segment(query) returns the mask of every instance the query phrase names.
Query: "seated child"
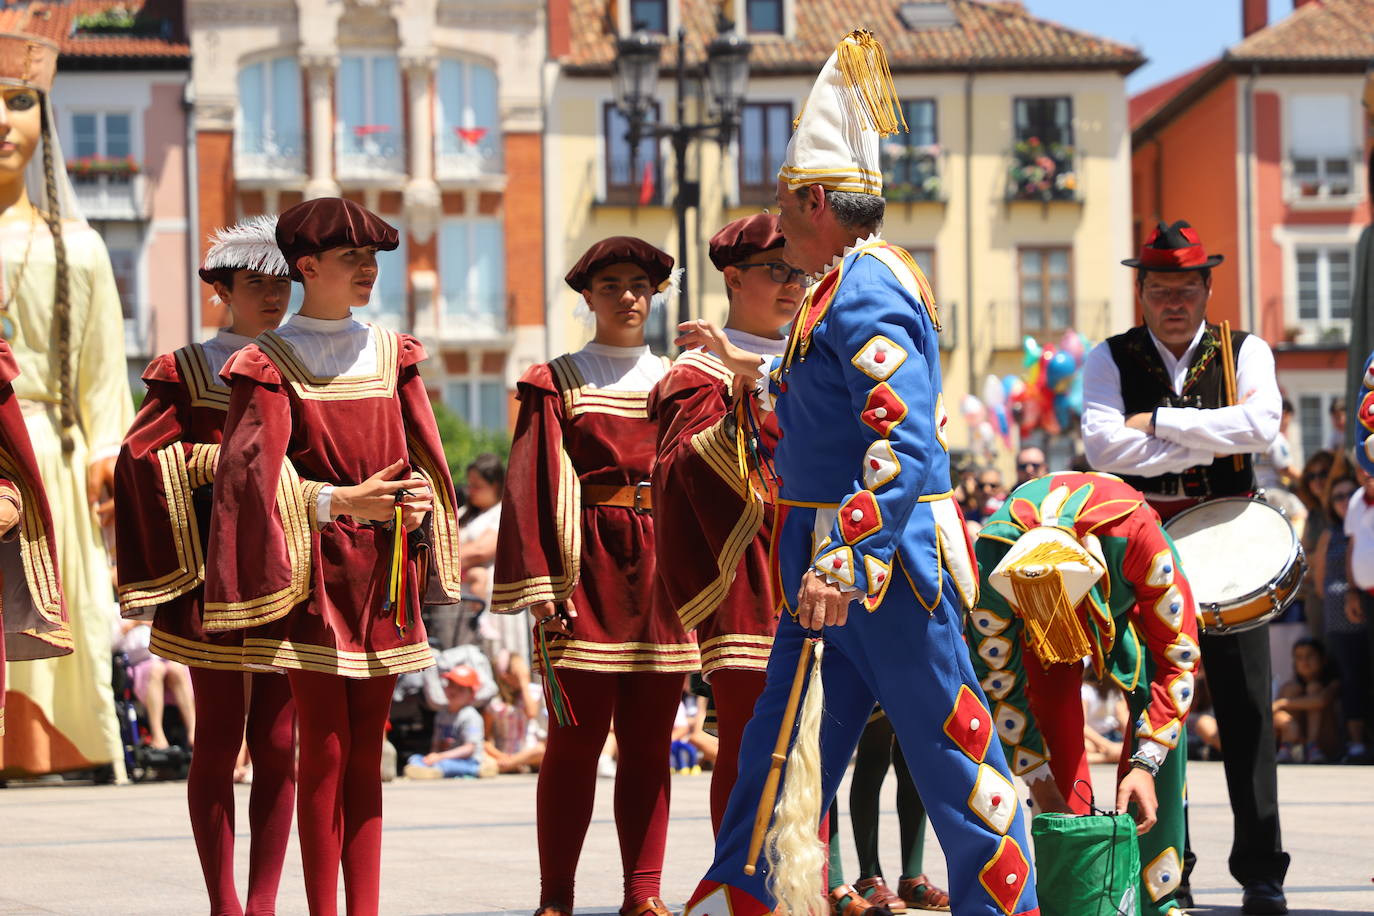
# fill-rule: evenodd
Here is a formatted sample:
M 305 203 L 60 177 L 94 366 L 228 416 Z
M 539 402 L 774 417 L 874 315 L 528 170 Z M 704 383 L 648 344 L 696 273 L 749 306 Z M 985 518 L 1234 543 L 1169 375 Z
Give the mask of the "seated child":
M 474 778 L 481 775 L 485 734 L 482 717 L 473 704 L 476 691 L 481 684 L 481 677 L 473 667 L 460 665 L 443 674 L 447 704 L 436 714 L 431 752 L 424 755 L 415 754 L 410 757 L 404 772 L 411 779 L 435 779 L 461 777 Z
M 1275 732 L 1279 740 L 1278 763 L 1324 763 L 1340 754 L 1341 742 L 1337 711 L 1340 683 L 1328 664 L 1325 647 L 1318 639 L 1308 637 L 1298 640 L 1292 648 L 1293 678 L 1280 687 L 1278 699 L 1273 703 Z
M 542 690 L 531 683 L 529 664 L 522 655 L 516 655 L 506 648 L 496 654 L 494 668 L 498 693 L 487 705 L 483 713 L 488 733 L 484 752 L 495 764 L 499 773 L 537 772 L 543 758 L 547 739 L 548 722 Z

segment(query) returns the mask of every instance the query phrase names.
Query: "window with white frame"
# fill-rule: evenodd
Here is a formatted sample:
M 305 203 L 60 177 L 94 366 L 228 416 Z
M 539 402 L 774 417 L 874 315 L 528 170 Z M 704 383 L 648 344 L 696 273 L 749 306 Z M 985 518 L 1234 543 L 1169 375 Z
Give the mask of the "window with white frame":
M 1317 246 L 1305 245 L 1294 248 L 1298 320 L 1316 334 L 1318 340 L 1328 342 L 1345 341 L 1348 336 L 1353 286 L 1353 249 L 1348 245 L 1329 245 Z
M 646 130 L 633 150 L 628 137 L 629 121 L 614 103 L 606 102 L 603 109 L 603 136 L 605 147 L 605 203 L 624 205 L 659 205 L 664 201 L 662 164 L 659 141 L 649 134 L 646 126 L 656 124 L 659 113 L 658 102 L 650 104 L 645 116 Z
M 405 173 L 404 144 L 402 133 L 402 102 L 398 62 L 393 53 L 343 55 L 340 60 L 336 97 L 338 117 L 338 171 L 341 178 L 393 176 Z
M 488 338 L 505 334 L 506 314 L 504 260 L 504 229 L 501 220 L 492 216 L 445 220 L 439 232 L 439 265 L 442 326 L 441 335 L 446 338 Z
M 476 62 L 452 58 L 440 60 L 437 76 L 437 150 L 436 173 L 439 178 L 461 178 L 487 174 L 499 174 L 502 170 L 501 134 L 498 79 L 494 69 Z
M 504 432 L 508 427 L 507 415 L 508 395 L 504 381 L 498 377 L 479 377 L 450 380 L 444 385 L 444 402 L 472 428 Z
M 402 220 L 396 216 L 383 216 L 385 220 L 398 229 L 399 245 L 393 251 L 378 251 L 378 281 L 374 286 L 369 305 L 371 319 L 393 330 L 409 330 L 408 292 L 407 237 Z
M 1296 407 L 1301 449 L 1304 460 L 1319 451 L 1330 447 L 1332 438 L 1336 433 L 1331 420 L 1332 408 L 1339 402 L 1344 403 L 1344 395 L 1338 391 L 1325 393 L 1305 393 L 1298 396 Z
M 748 34 L 771 34 L 780 35 L 785 32 L 785 13 L 784 0 L 745 0 L 746 18 L 746 26 Z
M 116 180 L 127 180 L 138 170 L 133 158 L 132 114 L 126 112 L 75 112 L 71 116 L 73 146 L 71 159 L 68 164 L 69 173 L 76 182 L 93 181 L 103 177 Z
M 238 107 L 235 137 L 236 171 L 240 177 L 297 176 L 304 172 L 304 156 L 301 77 L 298 62 L 294 57 L 282 57 L 249 65 L 240 70 L 238 76 Z
M 630 0 L 629 6 L 631 30 L 643 29 L 651 33 L 662 34 L 667 34 L 669 25 L 669 12 L 667 0 Z
M 1352 197 L 1356 192 L 1356 139 L 1351 97 L 1334 94 L 1295 94 L 1288 98 L 1290 150 L 1290 179 L 1288 194 L 1290 199 L 1336 199 Z

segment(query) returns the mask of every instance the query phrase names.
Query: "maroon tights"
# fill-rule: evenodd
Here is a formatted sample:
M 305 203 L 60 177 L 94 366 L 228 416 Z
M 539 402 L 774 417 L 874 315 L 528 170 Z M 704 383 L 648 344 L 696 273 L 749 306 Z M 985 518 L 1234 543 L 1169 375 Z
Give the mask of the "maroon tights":
M 767 672 L 726 668 L 711 672 L 710 681 L 716 713 L 719 748 L 710 786 L 710 810 L 713 832 L 718 833 L 730 795 L 737 778 L 739 752 L 744 729 L 752 715 L 755 704 L 764 687 Z
M 541 870 L 541 905 L 573 906 L 576 867 L 593 811 L 598 759 L 613 720 L 619 750 L 614 795 L 614 810 L 623 866 L 625 907 L 630 908 L 659 893 L 667 829 L 671 783 L 668 758 L 673 723 L 684 683 L 681 673 L 602 673 L 560 668 L 558 674 L 579 724 L 572 726 L 552 726 L 540 772 L 537 793 L 538 844 Z
M 382 746 L 396 675 L 356 679 L 321 673 L 293 670 L 287 673 L 298 710 L 300 739 L 297 814 L 307 899 L 311 916 L 337 916 L 337 881 L 341 863 L 349 916 L 374 916 L 378 913 L 382 810 L 381 763 Z
M 260 673 L 248 676 L 249 696 L 245 703 L 245 676 L 242 671 L 190 668 L 196 709 L 196 735 L 187 788 L 189 814 L 213 916 L 273 916 L 289 836 L 295 790 L 294 741 L 294 707 L 286 677 Z M 254 771 L 249 801 L 250 848 L 247 910 L 242 907 L 235 887 L 233 862 L 234 850 L 235 808 L 233 774 L 245 728 Z

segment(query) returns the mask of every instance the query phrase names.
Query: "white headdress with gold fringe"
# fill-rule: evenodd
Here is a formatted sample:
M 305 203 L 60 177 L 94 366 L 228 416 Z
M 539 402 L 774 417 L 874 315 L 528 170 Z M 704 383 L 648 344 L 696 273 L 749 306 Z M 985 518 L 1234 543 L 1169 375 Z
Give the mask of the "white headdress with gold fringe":
M 867 30 L 854 30 L 843 38 L 822 69 L 797 120 L 779 176 L 794 190 L 817 183 L 830 190 L 881 196 L 882 190 L 879 139 L 907 129 L 883 48 L 876 38 Z
M 1026 640 L 1043 664 L 1070 664 L 1078 662 L 1092 653 L 1090 640 L 1079 618 L 1077 607 L 1107 571 L 1104 562 L 1070 532 L 1060 527 L 1043 526 L 1030 529 L 1019 538 L 990 575 L 990 584 L 1013 608 L 1026 626 Z

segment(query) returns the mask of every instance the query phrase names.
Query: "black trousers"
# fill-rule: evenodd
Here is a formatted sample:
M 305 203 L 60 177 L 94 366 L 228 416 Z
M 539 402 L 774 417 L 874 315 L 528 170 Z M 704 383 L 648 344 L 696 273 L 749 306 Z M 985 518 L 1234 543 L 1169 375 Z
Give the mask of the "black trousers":
M 1291 858 L 1282 849 L 1276 775 L 1276 746 L 1273 725 L 1268 625 L 1236 635 L 1200 636 L 1202 659 L 1220 733 L 1226 779 L 1234 823 L 1228 870 L 1242 886 L 1268 880 L 1282 885 Z M 1190 874 L 1194 857 L 1191 848 L 1184 856 Z

